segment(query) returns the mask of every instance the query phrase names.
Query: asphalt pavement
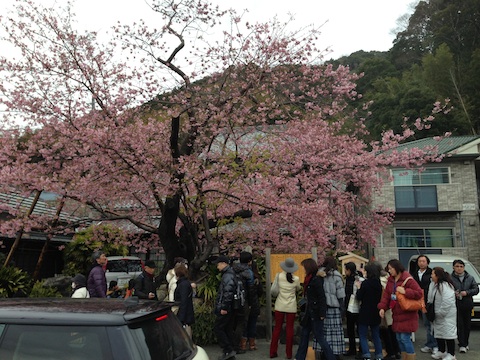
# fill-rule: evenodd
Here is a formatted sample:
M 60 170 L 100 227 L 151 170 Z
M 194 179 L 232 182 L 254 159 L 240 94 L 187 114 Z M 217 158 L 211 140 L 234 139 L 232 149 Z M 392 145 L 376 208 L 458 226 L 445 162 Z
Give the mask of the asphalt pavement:
M 472 327 L 472 330 L 470 336 L 470 350 L 465 354 L 458 353 L 458 346 L 456 349 L 456 360 L 480 360 L 480 324 Z M 240 360 L 256 360 L 269 359 L 269 352 L 270 342 L 265 339 L 257 339 L 257 344 L 258 350 L 252 351 L 248 351 L 244 354 L 240 354 L 236 355 L 235 359 Z M 415 340 L 414 344 L 417 356 L 416 357 L 417 360 L 432 360 L 431 355 L 420 351 L 420 348 L 424 346 L 426 335 L 423 325 L 419 324 L 419 329 L 415 334 Z M 221 350 L 218 345 L 203 346 L 211 360 L 216 360 L 221 354 Z M 278 349 L 279 357 L 276 359 L 281 360 L 286 359 L 285 354 L 285 345 L 280 343 Z M 342 356 L 342 360 L 355 360 L 355 356 Z M 293 350 L 294 356 L 298 346 L 294 344 Z

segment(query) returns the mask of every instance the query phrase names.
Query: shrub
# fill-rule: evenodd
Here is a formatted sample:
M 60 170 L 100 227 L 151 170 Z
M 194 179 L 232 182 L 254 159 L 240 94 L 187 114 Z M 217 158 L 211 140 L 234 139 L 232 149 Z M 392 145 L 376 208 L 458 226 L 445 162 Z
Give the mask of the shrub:
M 204 302 L 213 306 L 219 285 L 221 277 L 221 275 L 218 271 L 215 266 L 208 266 L 206 269 L 207 274 L 201 284 L 197 286 L 197 296 L 203 298 Z
M 213 332 L 213 328 L 216 320 L 216 316 L 213 312 L 213 303 L 202 302 L 195 304 L 195 322 L 192 326 L 193 342 L 201 346 L 204 346 L 216 343 L 216 338 Z
M 0 297 L 4 298 L 19 297 L 27 297 L 31 289 L 31 279 L 29 275 L 21 269 L 9 266 L 0 268 Z
M 29 296 L 29 297 L 34 298 L 41 298 L 48 297 L 57 298 L 62 297 L 62 296 L 56 287 L 45 286 L 43 281 L 37 281 L 33 286 L 33 287 Z
M 78 273 L 87 275 L 91 267 L 92 263 L 91 256 L 94 251 L 101 249 L 107 256 L 120 255 L 128 255 L 128 248 L 124 245 L 118 245 L 118 243 L 126 243 L 126 235 L 119 229 L 109 225 L 104 225 L 100 226 L 92 226 L 75 234 L 73 241 L 66 245 L 64 252 L 64 257 L 65 267 L 62 274 L 73 276 Z

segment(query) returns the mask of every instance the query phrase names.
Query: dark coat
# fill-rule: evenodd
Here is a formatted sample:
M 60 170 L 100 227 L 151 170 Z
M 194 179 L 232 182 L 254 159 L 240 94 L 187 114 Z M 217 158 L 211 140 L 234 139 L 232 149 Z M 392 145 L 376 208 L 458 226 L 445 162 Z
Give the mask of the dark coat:
M 451 273 L 452 282 L 456 291 L 466 291 L 468 296 L 462 297 L 462 300 L 456 299 L 456 303 L 458 308 L 470 310 L 473 308 L 473 296 L 479 293 L 479 289 L 478 285 L 473 277 L 468 272 L 464 271 L 464 277 L 462 282 L 459 276 L 454 272 Z
M 255 281 L 255 277 L 253 271 L 248 264 L 242 263 L 238 263 L 233 266 L 234 271 L 235 271 L 242 281 L 245 290 L 246 296 L 246 304 L 250 309 L 250 313 L 253 317 L 253 315 L 259 315 L 260 311 L 260 308 L 258 296 L 258 285 Z
M 225 310 L 228 312 L 232 311 L 232 305 L 234 294 L 236 290 L 235 273 L 231 266 L 227 265 L 222 271 L 222 276 L 216 298 L 214 312 L 219 315 L 221 310 Z
M 392 309 L 393 319 L 392 330 L 399 333 L 416 332 L 418 328 L 418 311 L 406 311 L 402 310 L 398 302 L 396 300 Z M 391 295 L 394 291 L 395 277 L 389 276 L 381 301 L 376 308 L 387 310 L 390 308 L 391 300 Z M 407 298 L 414 299 L 421 299 L 423 295 L 423 291 L 415 280 L 413 278 L 407 282 L 405 288 L 406 292 L 405 294 Z M 405 279 L 411 276 L 407 271 L 404 271 L 396 283 L 396 286 L 401 286 Z
M 353 288 L 355 280 L 355 274 L 351 274 L 353 275 L 347 276 L 345 278 L 345 293 L 346 295 L 345 300 L 345 304 L 344 308 L 346 309 L 348 308 L 348 304 L 353 293 Z
M 106 282 L 105 272 L 103 268 L 100 264 L 96 264 L 91 270 L 88 277 L 87 284 L 87 288 L 91 298 L 106 298 L 107 285 Z
M 307 286 L 305 292 L 307 301 L 306 308 L 306 316 L 315 321 L 326 317 L 327 305 L 326 301 L 326 297 L 323 285 L 324 281 L 323 277 L 317 276 L 313 276 Z
M 361 283 L 361 287 L 357 290 L 356 297 L 361 302 L 358 320 L 358 323 L 366 325 L 379 325 L 381 321 L 377 306 L 381 299 L 383 289 L 381 284 L 380 279 L 368 279 L 368 278 Z
M 422 279 L 420 280 L 418 275 L 418 271 L 414 271 L 411 275 L 417 282 L 423 290 L 424 292 L 424 297 L 425 303 L 427 303 L 428 297 L 429 285 L 430 287 L 431 279 L 432 269 L 428 266 L 425 272 L 422 276 Z
M 135 279 L 134 292 L 135 296 L 141 299 L 149 299 L 148 294 L 154 292 L 155 296 L 153 300 L 158 300 L 156 291 L 157 287 L 153 277 L 144 271 Z
M 177 286 L 174 293 L 174 299 L 179 302 L 179 309 L 177 315 L 178 318 L 183 325 L 192 325 L 194 322 L 193 292 L 193 290 L 190 282 L 187 278 L 183 277 L 177 280 Z

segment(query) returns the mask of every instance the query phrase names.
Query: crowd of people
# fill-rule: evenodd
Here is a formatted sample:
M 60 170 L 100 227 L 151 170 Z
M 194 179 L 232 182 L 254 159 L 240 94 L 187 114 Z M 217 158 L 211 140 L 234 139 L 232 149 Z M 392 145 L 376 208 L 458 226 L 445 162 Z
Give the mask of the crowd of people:
M 455 340 L 458 339 L 459 353 L 466 353 L 469 349 L 468 344 L 473 303 L 472 297 L 479 292 L 478 286 L 473 277 L 465 272 L 463 260 L 454 260 L 451 274 L 441 267 L 429 268 L 430 259 L 425 254 L 417 257 L 417 271 L 410 274 L 398 259 L 391 259 L 384 268 L 377 262 L 371 262 L 358 270 L 353 262 L 349 262 L 344 265 L 344 279 L 338 271 L 335 258 L 327 257 L 319 268 L 314 258 L 301 261 L 306 275 L 303 281 L 303 293 L 301 302 L 305 301 L 304 316 L 300 319 L 301 333 L 298 348 L 294 358 L 298 360 L 306 359 L 308 347 L 312 333 L 314 338 L 313 347 L 316 352 L 321 352 L 321 358 L 328 360 L 339 359 L 341 355 L 354 356 L 358 359 L 395 360 L 393 359 L 414 360 L 416 356 L 412 336 L 418 329 L 420 315 L 427 334 L 426 342 L 420 351 L 431 354 L 432 359 L 455 360 Z M 299 268 L 292 259 L 287 259 L 281 266 L 283 271 L 276 276 L 272 286 L 272 295 L 277 297 L 275 304 L 275 323 L 270 350 L 270 358 L 278 358 L 278 338 L 285 314 L 283 308 L 277 308 L 277 301 L 281 304 L 289 300 L 296 299 L 295 285 L 300 281 L 293 273 Z M 432 315 L 426 316 L 426 308 L 419 310 L 407 310 L 399 300 L 399 296 L 414 300 L 424 300 L 425 304 L 432 304 Z M 289 321 L 287 314 L 286 341 L 286 358 L 291 360 L 294 316 Z M 343 318 L 346 322 L 349 349 L 346 351 L 343 330 Z M 277 282 L 289 285 L 278 288 Z M 370 349 L 369 340 L 373 343 L 373 355 Z M 356 338 L 357 334 L 359 339 L 359 348 L 357 349 Z M 289 313 L 294 314 L 294 309 L 290 308 Z
M 427 255 L 419 255 L 417 259 L 417 270 L 410 274 L 398 259 L 391 259 L 384 269 L 379 262 L 370 262 L 359 270 L 353 262 L 344 263 L 344 276 L 339 272 L 336 258 L 327 255 L 320 267 L 313 258 L 302 260 L 301 265 L 305 271 L 305 278 L 301 279 L 293 274 L 300 268 L 291 257 L 280 263 L 282 271 L 276 274 L 270 291 L 274 299 L 274 325 L 269 353 L 270 358 L 278 357 L 279 339 L 285 323 L 285 354 L 287 359 L 305 360 L 313 334 L 313 350 L 327 360 L 336 360 L 342 356 L 354 356 L 358 359 L 395 360 L 414 360 L 416 356 L 411 334 L 418 330 L 420 316 L 426 332 L 426 343 L 421 347 L 420 352 L 430 353 L 433 359 L 455 360 L 455 342 L 457 338 L 460 354 L 469 351 L 469 339 L 474 295 L 478 294 L 479 288 L 473 277 L 465 271 L 465 265 L 462 260 L 454 260 L 452 273 L 441 267 L 429 268 L 430 261 Z M 213 331 L 222 350 L 219 360 L 226 360 L 250 350 L 256 350 L 256 330 L 260 307 L 259 300 L 263 287 L 251 253 L 245 251 L 240 253 L 239 262 L 233 263 L 228 256 L 219 255 L 214 262 L 221 276 L 214 307 L 216 318 Z M 166 274 L 168 300 L 177 302 L 178 306 L 172 309 L 190 336 L 192 336 L 191 326 L 195 320 L 193 301 L 196 285 L 188 279 L 188 260 L 179 257 L 174 259 L 175 266 Z M 94 265 L 87 278 L 79 274 L 74 277 L 72 285 L 72 298 L 124 297 L 114 280 L 107 287 L 104 269 L 106 261 L 105 253 L 98 251 L 93 254 Z M 157 300 L 157 285 L 155 281 L 155 263 L 148 259 L 141 274 L 130 282 L 125 297 L 135 295 L 142 299 Z M 407 310 L 400 301 L 400 297 L 415 300 L 422 300 L 433 310 Z M 294 357 L 293 352 L 295 327 L 300 304 L 300 340 Z M 345 345 L 343 324 L 345 320 L 348 340 L 348 351 Z M 238 303 L 239 281 L 242 285 L 242 301 Z M 369 339 L 373 344 L 374 350 L 372 355 L 369 345 Z M 357 335 L 359 340 L 358 349 L 356 341 Z

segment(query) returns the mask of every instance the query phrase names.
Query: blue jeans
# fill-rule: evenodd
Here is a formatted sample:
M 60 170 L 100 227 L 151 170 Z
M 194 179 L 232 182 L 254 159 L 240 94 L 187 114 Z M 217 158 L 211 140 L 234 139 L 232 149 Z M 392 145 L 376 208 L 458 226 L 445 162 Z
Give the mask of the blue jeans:
M 313 331 L 316 340 L 321 346 L 327 360 L 337 360 L 330 346 L 326 340 L 324 334 L 324 320 L 315 320 L 309 319 L 305 325 L 306 326 L 302 326 L 300 341 L 295 358 L 297 360 L 305 360 L 309 342 L 310 337 L 310 333 Z
M 427 319 L 426 314 L 427 313 L 422 313 L 422 317 L 425 329 L 426 329 L 426 341 L 425 346 L 426 346 L 433 349 L 434 348 L 438 348 L 437 342 L 434 336 L 432 335 L 431 330 L 431 322 Z
M 406 332 L 401 333 L 396 333 L 396 336 L 399 347 L 401 352 L 405 352 L 408 354 L 414 354 L 415 352 L 413 344 L 411 338 L 411 332 Z
M 371 357 L 368 344 L 368 329 L 370 326 L 373 341 L 375 349 L 375 359 L 383 359 L 382 348 L 382 343 L 380 337 L 379 325 L 368 325 L 359 323 L 358 325 L 360 345 L 361 346 L 362 356 L 365 358 L 369 358 Z

